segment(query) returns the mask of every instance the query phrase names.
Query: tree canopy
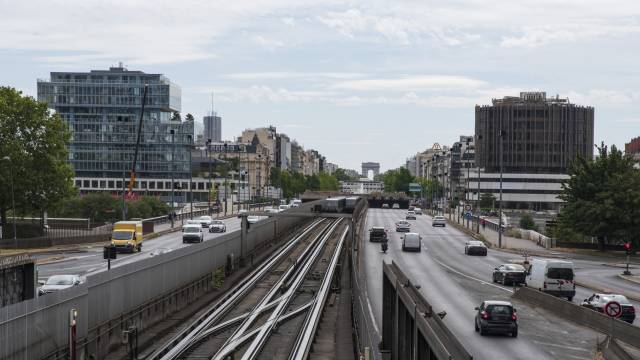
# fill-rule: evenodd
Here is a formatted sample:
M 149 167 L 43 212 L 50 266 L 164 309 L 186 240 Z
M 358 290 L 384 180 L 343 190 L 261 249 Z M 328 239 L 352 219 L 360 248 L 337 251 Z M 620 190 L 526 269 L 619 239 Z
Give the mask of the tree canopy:
M 384 187 L 385 191 L 390 192 L 403 192 L 408 194 L 409 188 L 409 184 L 415 181 L 415 178 L 411 174 L 408 169 L 400 167 L 402 168 L 387 171 L 379 176 L 380 180 L 384 183 Z
M 563 185 L 560 197 L 567 203 L 558 217 L 558 225 L 554 235 L 571 237 L 590 236 L 597 237 L 601 245 L 625 241 L 634 241 L 637 247 L 637 235 L 640 231 L 640 170 L 634 168 L 632 159 L 625 155 L 613 145 L 610 150 L 603 143 L 598 148 L 599 155 L 595 160 L 579 158 L 571 165 L 569 173 L 570 177 Z
M 59 115 L 50 113 L 45 103 L 41 103 L 29 96 L 23 96 L 21 92 L 9 87 L 0 87 L 0 217 L 5 224 L 7 213 L 11 208 L 11 182 L 13 182 L 16 209 L 16 213 L 36 213 L 48 209 L 64 198 L 74 193 L 72 181 L 73 171 L 67 160 L 68 153 L 66 147 L 71 137 L 66 125 Z
M 301 173 L 288 171 L 273 167 L 270 174 L 270 179 L 271 185 L 282 189 L 284 198 L 291 198 L 302 193 L 307 190 L 334 191 L 339 190 L 339 182 L 334 175 L 323 172 L 309 176 L 302 175 Z

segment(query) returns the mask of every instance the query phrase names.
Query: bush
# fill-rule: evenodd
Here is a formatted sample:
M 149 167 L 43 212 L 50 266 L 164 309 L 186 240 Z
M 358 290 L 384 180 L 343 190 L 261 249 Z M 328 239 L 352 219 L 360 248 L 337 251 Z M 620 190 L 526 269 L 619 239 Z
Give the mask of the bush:
M 525 214 L 521 217 L 520 222 L 520 228 L 526 230 L 532 230 L 537 231 L 537 226 L 534 221 L 530 214 Z

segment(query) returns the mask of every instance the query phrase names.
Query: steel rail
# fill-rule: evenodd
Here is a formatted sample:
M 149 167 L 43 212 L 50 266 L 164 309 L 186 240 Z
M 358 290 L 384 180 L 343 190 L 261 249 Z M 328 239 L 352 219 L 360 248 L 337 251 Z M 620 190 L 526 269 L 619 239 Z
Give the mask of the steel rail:
M 271 314 L 268 321 L 255 338 L 242 357 L 242 360 L 247 360 L 256 359 L 271 333 L 275 325 L 275 321 L 282 315 L 295 293 L 306 277 L 309 271 L 320 256 L 325 244 L 332 235 L 342 220 L 338 220 L 327 233 L 315 250 L 312 257 L 306 262 L 296 278 L 296 282 L 287 290 L 286 296 Z
M 343 244 L 349 230 L 348 226 L 343 233 L 339 242 L 336 247 L 320 288 L 314 300 L 312 308 L 309 312 L 303 324 L 303 329 L 299 334 L 293 349 L 289 356 L 289 360 L 303 360 L 307 359 L 312 346 L 315 333 L 319 324 L 321 315 L 326 303 L 326 300 L 331 290 L 330 288 L 337 265 L 340 258 Z
M 198 334 L 204 331 L 231 309 L 234 304 L 249 290 L 278 262 L 302 239 L 312 230 L 324 220 L 319 219 L 304 229 L 302 233 L 285 245 L 278 251 L 269 257 L 265 263 L 250 273 L 245 280 L 241 281 L 213 306 L 194 321 L 190 326 L 186 327 L 170 340 L 156 349 L 147 359 L 152 360 L 167 360 L 176 358 L 191 344 L 192 339 L 196 338 Z
M 271 299 L 282 289 L 282 285 L 293 275 L 298 285 L 300 277 L 304 278 L 308 269 L 315 259 L 319 251 L 322 247 L 340 221 L 338 220 L 326 227 L 321 234 L 316 237 L 311 245 L 305 249 L 304 253 L 300 257 L 302 261 L 297 261 L 293 266 L 289 267 L 287 271 L 269 291 L 255 308 L 253 312 L 254 315 L 247 319 L 221 347 L 212 359 L 217 360 L 223 360 L 227 355 L 235 350 L 238 346 L 242 344 L 239 340 L 243 335 L 254 323 L 265 304 L 271 302 Z M 287 303 L 292 293 L 298 286 L 294 285 L 285 290 L 287 291 L 267 322 L 272 324 L 273 314 L 280 311 L 283 303 Z M 259 333 L 263 334 L 264 329 Z

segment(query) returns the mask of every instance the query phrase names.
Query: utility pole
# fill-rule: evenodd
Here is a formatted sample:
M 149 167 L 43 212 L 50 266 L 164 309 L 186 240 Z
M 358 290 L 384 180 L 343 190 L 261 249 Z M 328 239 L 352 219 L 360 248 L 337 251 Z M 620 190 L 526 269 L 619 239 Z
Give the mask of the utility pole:
M 502 206 L 503 182 L 503 139 L 505 132 L 500 128 L 500 136 L 499 141 L 500 147 L 499 151 L 500 157 L 500 187 L 499 198 L 500 196 L 499 203 L 499 226 L 498 243 L 498 247 L 502 249 L 502 218 L 503 210 Z
M 188 135 L 188 139 L 189 145 L 188 144 L 189 158 L 189 162 L 190 182 L 189 186 L 190 198 L 190 219 L 193 219 L 193 189 L 192 158 L 191 150 L 192 148 L 192 135 Z
M 175 151 L 174 147 L 175 141 L 174 143 L 175 134 L 175 130 L 171 128 L 170 132 L 171 136 L 172 148 L 171 155 L 172 153 L 170 165 L 171 167 L 171 217 L 171 228 L 175 227 L 174 226 L 174 190 L 175 186 L 174 181 L 174 163 Z
M 212 179 L 211 155 L 211 144 L 212 140 L 209 138 L 206 143 L 207 147 L 205 151 L 207 155 L 208 159 L 209 170 L 208 174 L 209 180 L 209 189 L 207 197 L 208 201 L 208 214 L 210 217 L 211 213 L 211 194 L 213 190 Z
M 480 174 L 480 163 L 478 159 L 478 154 L 477 150 L 478 146 L 478 142 L 482 139 L 482 135 L 478 135 L 475 142 L 474 157 L 474 162 L 476 162 L 478 172 L 477 175 L 477 192 L 476 207 L 476 211 L 477 233 L 480 234 L 480 214 L 481 210 L 479 205 L 480 197 L 480 193 L 481 189 L 480 184 L 481 179 Z

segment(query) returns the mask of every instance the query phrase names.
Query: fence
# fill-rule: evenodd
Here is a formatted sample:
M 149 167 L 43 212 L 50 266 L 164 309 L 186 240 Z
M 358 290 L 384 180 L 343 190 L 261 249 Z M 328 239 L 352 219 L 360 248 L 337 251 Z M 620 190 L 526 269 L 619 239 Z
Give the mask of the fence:
M 240 233 L 230 233 L 209 241 L 178 249 L 174 251 L 128 264 L 103 272 L 88 276 L 85 283 L 74 288 L 5 307 L 0 310 L 0 359 L 37 359 L 61 352 L 68 346 L 69 312 L 75 308 L 79 314 L 77 334 L 78 339 L 92 338 L 91 342 L 84 342 L 82 348 L 77 350 L 86 358 L 90 355 L 99 358 L 108 353 L 109 345 L 120 340 L 119 328 L 114 329 L 113 320 L 121 318 L 141 305 L 170 294 L 175 289 L 197 282 L 218 268 L 227 264 L 228 255 L 238 258 L 242 250 L 248 256 L 281 234 L 291 231 L 293 227 L 305 221 L 305 218 L 291 218 L 269 219 L 254 225 L 247 234 L 246 249 L 241 249 L 242 240 Z M 309 212 L 314 203 L 308 203 L 289 211 L 294 212 Z M 140 329 L 146 325 L 138 321 L 141 316 L 129 320 Z M 124 327 L 126 323 L 119 321 L 120 327 Z

